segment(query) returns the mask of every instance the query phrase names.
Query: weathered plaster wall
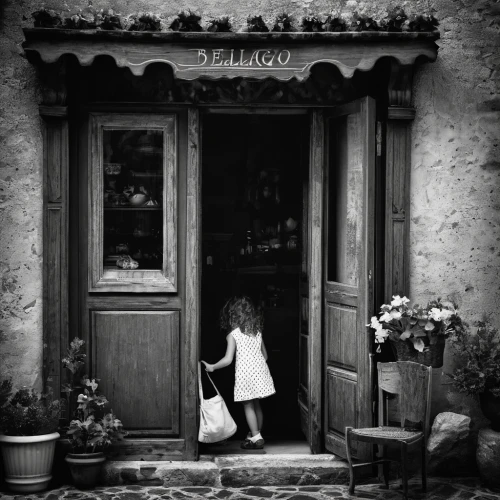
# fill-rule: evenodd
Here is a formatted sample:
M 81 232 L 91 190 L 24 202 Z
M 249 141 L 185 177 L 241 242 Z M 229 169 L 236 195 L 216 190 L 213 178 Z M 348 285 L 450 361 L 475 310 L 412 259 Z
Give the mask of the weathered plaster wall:
M 15 2 L 1 2 L 0 7 L 0 209 L 0 277 L 1 281 L 0 302 L 0 376 L 11 374 L 17 385 L 23 385 L 41 387 L 42 313 L 42 184 L 41 173 L 42 141 L 38 111 L 37 83 L 34 70 L 21 56 L 20 44 L 22 37 L 21 27 L 23 11 Z
M 414 85 L 417 116 L 413 126 L 411 209 L 411 275 L 410 296 L 420 302 L 433 297 L 450 297 L 457 301 L 465 319 L 470 322 L 488 314 L 496 326 L 500 328 L 500 194 L 500 4 L 491 1 L 435 1 L 441 34 L 439 56 L 436 63 L 420 68 Z M 483 424 L 482 416 L 475 402 L 452 391 L 444 374 L 453 371 L 453 353 L 445 352 L 445 363 L 442 370 L 434 370 L 433 413 L 449 410 L 471 416 L 474 428 Z
M 413 128 L 411 220 L 411 299 L 422 303 L 435 296 L 450 296 L 457 300 L 465 318 L 471 321 L 486 313 L 500 326 L 499 248 L 500 234 L 500 203 L 498 195 L 500 180 L 499 142 L 500 138 L 499 43 L 500 2 L 492 0 L 435 0 L 430 3 L 426 1 L 399 2 L 410 12 L 426 12 L 430 7 L 441 22 L 438 62 L 419 68 L 416 75 L 414 100 L 418 113 Z M 42 156 L 40 123 L 37 106 L 40 101 L 35 70 L 21 55 L 22 26 L 31 26 L 30 14 L 43 4 L 39 0 L 3 0 L 0 4 L 0 226 L 0 262 L 2 285 L 0 304 L 0 347 L 2 358 L 0 376 L 11 373 L 19 384 L 40 385 L 42 339 L 41 327 L 42 295 L 41 174 Z M 166 22 L 181 9 L 199 10 L 206 18 L 233 15 L 236 28 L 242 26 L 248 15 L 261 14 L 270 21 L 284 9 L 299 18 L 308 11 L 315 13 L 359 10 L 376 16 L 396 2 L 372 0 L 368 1 L 284 0 L 280 1 L 248 0 L 244 2 L 229 0 L 182 0 L 168 3 L 163 0 L 94 0 L 95 8 L 110 7 L 123 14 L 141 11 L 149 11 L 165 15 Z M 435 379 L 434 412 L 448 408 L 471 415 L 479 422 L 475 405 L 471 401 L 451 393 L 438 369 Z M 59 10 L 86 6 L 86 1 L 49 0 L 44 6 Z M 443 372 L 451 369 L 451 357 L 448 352 Z

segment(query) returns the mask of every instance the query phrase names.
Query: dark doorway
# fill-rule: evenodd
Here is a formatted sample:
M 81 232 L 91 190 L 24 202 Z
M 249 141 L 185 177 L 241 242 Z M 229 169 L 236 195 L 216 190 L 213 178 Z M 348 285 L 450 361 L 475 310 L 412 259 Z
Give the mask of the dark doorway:
M 263 337 L 269 357 L 268 363 L 276 388 L 276 394 L 261 401 L 265 419 L 263 434 L 266 440 L 306 440 L 300 429 L 300 419 L 297 395 L 299 379 L 300 282 L 305 246 L 303 235 L 303 187 L 308 175 L 309 149 L 309 117 L 306 113 L 281 115 L 263 114 L 206 114 L 202 123 L 202 233 L 201 358 L 213 364 L 226 354 L 226 333 L 219 328 L 219 313 L 226 300 L 237 294 L 249 295 L 264 310 L 264 326 Z M 237 439 L 244 438 L 248 430 L 241 404 L 233 402 L 234 362 L 231 366 L 214 372 L 213 378 L 238 426 Z M 215 395 L 206 376 L 202 374 L 205 398 Z

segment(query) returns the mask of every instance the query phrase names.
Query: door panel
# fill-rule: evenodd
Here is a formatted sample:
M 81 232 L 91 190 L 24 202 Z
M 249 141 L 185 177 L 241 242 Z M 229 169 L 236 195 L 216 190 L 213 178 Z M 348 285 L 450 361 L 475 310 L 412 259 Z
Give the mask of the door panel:
M 328 365 L 334 364 L 351 370 L 356 371 L 357 367 L 356 344 L 356 336 L 351 334 L 356 328 L 356 312 L 355 308 L 349 308 L 345 306 L 339 307 L 337 304 L 327 301 L 326 306 L 326 330 L 331 333 L 327 339 L 327 361 Z
M 373 270 L 374 161 L 375 157 L 375 101 L 367 97 L 337 108 L 326 120 L 326 135 L 328 148 L 325 202 L 326 238 L 324 285 L 324 310 L 323 314 L 325 338 L 325 448 L 338 455 L 345 456 L 344 430 L 346 426 L 372 426 L 370 335 L 366 326 L 372 307 L 371 277 Z M 369 455 L 369 448 L 360 446 L 356 451 L 358 457 Z
M 326 390 L 328 395 L 327 408 L 329 424 L 330 429 L 341 430 L 345 421 L 354 421 L 356 417 L 357 407 L 356 401 L 357 381 L 350 372 L 337 369 L 332 369 L 327 372 L 327 379 Z M 327 432 L 325 447 L 328 449 L 341 449 L 345 446 L 341 432 Z M 343 401 L 342 407 L 338 405 L 338 401 Z
M 100 381 L 99 389 L 112 403 L 113 409 L 131 436 L 135 430 L 141 430 L 141 435 L 177 435 L 179 431 L 179 311 L 125 311 L 91 311 L 91 318 L 93 357 L 93 373 Z

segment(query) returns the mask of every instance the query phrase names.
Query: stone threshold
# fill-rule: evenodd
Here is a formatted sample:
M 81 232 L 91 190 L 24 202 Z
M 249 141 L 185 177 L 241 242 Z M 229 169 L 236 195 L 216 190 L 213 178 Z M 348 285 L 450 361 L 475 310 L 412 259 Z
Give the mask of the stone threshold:
M 100 483 L 105 486 L 131 485 L 172 487 L 177 486 L 203 486 L 226 487 L 301 485 L 342 485 L 348 483 L 349 475 L 347 463 L 329 454 L 309 455 L 292 454 L 288 455 L 227 455 L 223 456 L 201 455 L 199 461 L 109 461 L 105 463 Z

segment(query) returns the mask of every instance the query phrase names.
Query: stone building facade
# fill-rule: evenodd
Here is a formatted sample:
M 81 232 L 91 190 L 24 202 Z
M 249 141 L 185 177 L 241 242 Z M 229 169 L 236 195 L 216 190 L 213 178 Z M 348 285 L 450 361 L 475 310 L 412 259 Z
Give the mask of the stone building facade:
M 491 0 L 402 1 L 408 13 L 432 12 L 440 22 L 439 51 L 437 61 L 419 66 L 414 78 L 414 105 L 417 114 L 412 127 L 411 170 L 410 275 L 409 296 L 415 302 L 424 303 L 433 298 L 448 297 L 456 301 L 465 320 L 472 322 L 487 314 L 496 326 L 500 326 L 500 244 L 500 73 L 500 4 Z M 43 5 L 37 0 L 4 0 L 0 6 L 0 265 L 1 278 L 0 329 L 1 376 L 12 376 L 17 384 L 42 388 L 42 266 L 44 255 L 42 243 L 42 130 L 38 108 L 41 98 L 36 69 L 22 55 L 23 27 L 32 27 L 31 13 Z M 234 27 L 242 27 L 248 15 L 261 14 L 267 20 L 286 10 L 299 18 L 308 12 L 321 13 L 339 10 L 346 14 L 357 11 L 378 17 L 392 4 L 387 1 L 364 1 L 284 0 L 269 2 L 250 0 L 244 3 L 211 0 L 203 2 L 197 0 L 168 3 L 158 0 L 95 0 L 94 8 L 111 8 L 125 15 L 136 11 L 151 11 L 169 17 L 184 9 L 195 9 L 207 19 L 224 15 L 232 15 Z M 433 412 L 454 411 L 472 416 L 476 428 L 483 423 L 476 402 L 452 391 L 444 374 L 453 368 L 453 358 L 447 349 L 444 367 L 434 372 Z M 86 2 L 43 1 L 46 7 L 61 10 L 86 6 Z

